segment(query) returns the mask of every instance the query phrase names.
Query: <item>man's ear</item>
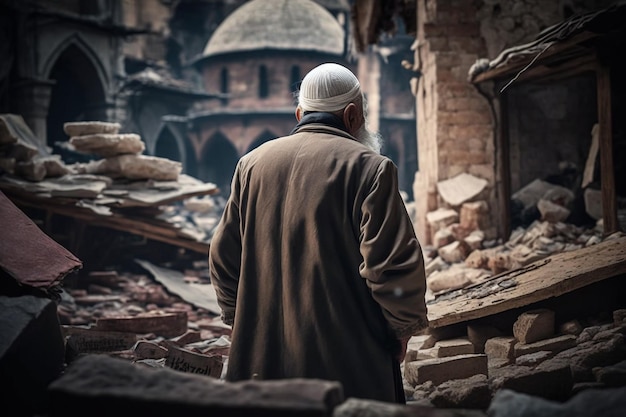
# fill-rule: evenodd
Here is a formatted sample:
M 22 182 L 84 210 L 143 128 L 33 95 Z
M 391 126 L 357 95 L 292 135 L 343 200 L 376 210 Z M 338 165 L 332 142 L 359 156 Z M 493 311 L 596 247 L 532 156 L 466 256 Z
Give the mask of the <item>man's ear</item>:
M 301 119 L 303 114 L 302 108 L 299 106 L 297 106 L 295 112 L 295 117 L 298 123 Z
M 361 127 L 362 123 L 359 117 L 358 110 L 354 103 L 349 103 L 344 110 L 343 115 L 343 120 L 344 124 L 350 133 L 354 135 L 355 132 Z

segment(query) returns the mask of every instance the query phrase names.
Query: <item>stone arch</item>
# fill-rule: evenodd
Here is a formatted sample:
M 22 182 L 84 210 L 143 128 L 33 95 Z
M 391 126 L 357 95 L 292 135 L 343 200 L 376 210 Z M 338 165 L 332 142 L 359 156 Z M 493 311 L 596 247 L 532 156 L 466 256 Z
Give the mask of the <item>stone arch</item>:
M 196 156 L 190 142 L 183 137 L 177 129 L 173 128 L 166 123 L 164 123 L 157 134 L 153 149 L 150 150 L 153 155 L 181 162 L 182 166 L 182 172 L 193 177 L 197 176 L 197 167 Z
M 51 55 L 55 60 L 50 62 L 46 70 L 46 78 L 55 81 L 51 94 L 47 119 L 47 143 L 54 148 L 56 142 L 62 142 L 68 139 L 63 130 L 63 124 L 67 122 L 96 120 L 105 121 L 107 117 L 106 112 L 106 97 L 101 68 L 80 43 L 81 42 L 67 42 L 59 52 Z
M 199 162 L 198 169 L 198 178 L 203 181 L 215 183 L 220 190 L 221 195 L 227 197 L 230 193 L 230 187 L 232 178 L 239 156 L 235 147 L 222 132 L 215 132 L 204 145 Z
M 272 132 L 268 130 L 264 130 L 250 145 L 245 153 L 249 152 L 254 149 L 266 142 L 270 140 L 272 140 L 278 137 L 278 135 L 277 135 Z

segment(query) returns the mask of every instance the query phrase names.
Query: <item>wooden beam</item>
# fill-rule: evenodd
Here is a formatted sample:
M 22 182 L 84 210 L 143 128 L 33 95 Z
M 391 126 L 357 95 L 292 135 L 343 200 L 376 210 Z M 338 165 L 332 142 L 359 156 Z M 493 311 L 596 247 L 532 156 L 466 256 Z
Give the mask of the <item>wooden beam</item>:
M 626 274 L 626 237 L 603 241 L 595 245 L 572 251 L 560 253 L 531 264 L 520 270 L 508 271 L 472 288 L 465 289 L 462 294 L 454 298 L 437 300 L 428 306 L 428 315 L 430 327 L 435 328 L 456 324 L 492 315 L 562 295 L 606 279 Z M 491 292 L 485 290 L 495 286 L 496 290 Z
M 597 75 L 597 109 L 599 129 L 600 159 L 602 202 L 604 229 L 604 234 L 610 234 L 619 230 L 619 225 L 617 217 L 617 209 L 614 172 L 612 124 L 611 87 L 610 72 L 610 68 L 598 64 Z

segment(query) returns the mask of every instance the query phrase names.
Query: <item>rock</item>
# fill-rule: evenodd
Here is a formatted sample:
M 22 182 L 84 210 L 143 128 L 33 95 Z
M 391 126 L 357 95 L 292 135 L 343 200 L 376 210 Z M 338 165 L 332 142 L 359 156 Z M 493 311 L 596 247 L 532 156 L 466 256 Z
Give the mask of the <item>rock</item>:
M 140 136 L 136 134 L 129 133 L 127 134 L 96 134 L 71 137 L 69 142 L 77 151 L 107 157 L 125 154 L 139 154 L 145 150 L 145 145 Z
M 528 311 L 520 315 L 513 325 L 513 334 L 520 343 L 532 343 L 539 340 L 549 338 L 554 335 L 554 311 L 546 309 L 535 309 L 537 310 Z
M 89 162 L 78 167 L 77 170 L 82 173 L 99 174 L 107 175 L 115 178 L 122 177 L 135 180 L 144 179 L 149 179 L 165 181 L 173 180 L 177 180 L 182 168 L 182 164 L 177 161 L 173 161 L 165 158 L 143 155 L 125 154 Z
M 68 122 L 63 125 L 64 132 L 70 137 L 99 134 L 117 134 L 122 126 L 118 123 L 114 123 L 97 121 L 83 121 L 81 122 Z
M 458 338 L 454 339 L 450 339 L 442 340 L 436 342 L 434 348 L 435 356 L 439 358 L 467 354 L 474 354 L 474 346 L 468 339 L 464 338 Z
M 490 368 L 490 385 L 492 392 L 503 389 L 510 389 L 532 395 L 536 395 L 548 399 L 563 401 L 569 397 L 573 384 L 573 378 L 568 363 L 552 362 L 548 360 L 535 367 L 513 365 L 509 365 L 496 369 Z
M 486 355 L 490 358 L 506 359 L 507 361 L 512 362 L 514 358 L 514 346 L 517 340 L 513 337 L 506 337 L 496 337 L 488 339 L 485 344 L 484 349 Z
M 626 388 L 601 389 L 592 389 L 584 390 L 573 397 L 562 403 L 547 400 L 508 389 L 504 389 L 496 392 L 487 411 L 489 417 L 546 417 L 585 416 L 622 417 L 626 414 Z
M 617 387 L 622 386 L 626 386 L 626 360 L 604 367 L 594 368 L 592 371 L 597 381 L 607 386 Z
M 581 324 L 578 320 L 571 320 L 560 325 L 559 328 L 559 332 L 562 334 L 569 334 L 578 336 L 582 332 L 583 328 Z
M 445 261 L 449 263 L 456 263 L 463 262 L 469 254 L 470 249 L 465 242 L 461 241 L 456 241 L 440 248 L 439 247 L 438 253 L 441 258 Z
M 442 199 L 451 206 L 456 207 L 464 203 L 469 201 L 479 195 L 482 191 L 486 189 L 488 182 L 485 180 L 466 173 L 462 173 L 454 177 L 437 183 L 437 190 Z
M 444 358 L 428 359 L 420 361 L 409 362 L 405 364 L 405 377 L 408 382 L 413 385 L 418 385 L 431 380 L 436 386 L 443 382 L 454 379 L 464 379 L 479 374 L 487 375 L 488 370 L 487 365 L 487 356 L 483 354 L 469 354 Z
M 539 351 L 519 356 L 515 360 L 515 364 L 521 366 L 535 366 L 554 356 L 554 353 L 550 351 Z
M 541 351 L 549 351 L 556 353 L 576 346 L 576 341 L 577 337 L 574 335 L 563 335 L 547 339 L 543 339 L 533 343 L 517 343 L 514 347 L 514 353 L 515 357 L 526 355 Z
M 440 230 L 454 223 L 458 222 L 459 214 L 455 210 L 451 209 L 439 208 L 439 209 L 426 213 L 426 219 L 431 228 L 432 232 L 435 233 Z
M 317 417 L 328 417 L 336 407 L 344 401 L 342 386 L 337 382 L 312 379 L 294 379 L 257 381 L 253 380 L 230 383 L 200 375 L 175 371 L 168 368 L 151 368 L 134 364 L 124 360 L 103 355 L 84 355 L 70 364 L 62 376 L 49 385 L 49 417 L 82 415 L 89 409 L 89 415 L 97 417 L 119 414 L 123 410 L 131 410 L 134 416 L 154 416 L 183 415 L 189 417 L 212 416 L 243 416 L 261 415 L 283 417 L 298 415 Z
M 482 200 L 480 201 L 470 202 L 462 204 L 459 214 L 460 219 L 459 222 L 461 227 L 468 230 L 481 230 L 487 228 L 489 224 L 488 211 L 488 205 L 486 201 Z
M 436 390 L 428 396 L 430 401 L 435 407 L 442 408 L 451 408 L 456 409 L 460 408 L 473 409 L 485 409 L 489 406 L 491 399 L 491 393 L 486 375 L 480 374 L 464 379 L 459 379 L 447 381 L 437 386 Z
M 433 238 L 433 244 L 436 248 L 440 248 L 453 242 L 455 239 L 451 231 L 447 228 L 443 228 L 434 233 Z

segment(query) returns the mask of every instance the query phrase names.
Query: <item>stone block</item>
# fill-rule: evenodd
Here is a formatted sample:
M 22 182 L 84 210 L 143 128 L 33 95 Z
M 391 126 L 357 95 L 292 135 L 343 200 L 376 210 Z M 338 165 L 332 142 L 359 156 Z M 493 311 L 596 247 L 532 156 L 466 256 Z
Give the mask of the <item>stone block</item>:
M 456 339 L 450 339 L 437 341 L 435 344 L 434 349 L 436 357 L 440 358 L 468 354 L 474 354 L 474 345 L 466 338 L 458 338 Z
M 559 363 L 546 361 L 534 367 L 511 365 L 496 369 L 490 369 L 490 386 L 493 393 L 502 389 L 509 389 L 523 393 L 557 401 L 561 401 L 567 399 L 570 395 L 573 384 L 572 374 L 567 363 Z
M 460 219 L 459 223 L 464 229 L 473 230 L 479 230 L 488 226 L 488 205 L 486 201 L 482 200 L 481 201 L 469 202 L 465 203 L 461 206 L 459 215 Z
M 537 310 L 528 311 L 520 315 L 513 325 L 513 334 L 519 342 L 527 344 L 535 342 L 539 340 L 549 338 L 554 335 L 555 322 L 554 311 L 546 309 L 535 309 Z
M 470 249 L 465 242 L 461 241 L 456 241 L 440 248 L 439 247 L 438 253 L 440 257 L 444 260 L 449 263 L 456 263 L 463 262 L 469 254 Z
M 502 336 L 500 337 L 495 337 L 488 339 L 485 343 L 484 352 L 491 358 L 508 359 L 506 360 L 512 361 L 514 357 L 514 348 L 516 341 L 515 337 Z
M 408 382 L 415 386 L 431 380 L 434 385 L 438 385 L 443 382 L 455 379 L 464 379 L 479 374 L 487 375 L 488 371 L 487 362 L 487 356 L 483 354 L 468 354 L 443 358 L 429 359 L 410 362 L 405 364 L 405 377 Z
M 549 351 L 556 353 L 576 346 L 576 341 L 577 337 L 574 335 L 563 335 L 552 338 L 540 340 L 536 342 L 527 344 L 517 342 L 514 347 L 514 356 L 517 357 L 530 354 L 541 351 Z

